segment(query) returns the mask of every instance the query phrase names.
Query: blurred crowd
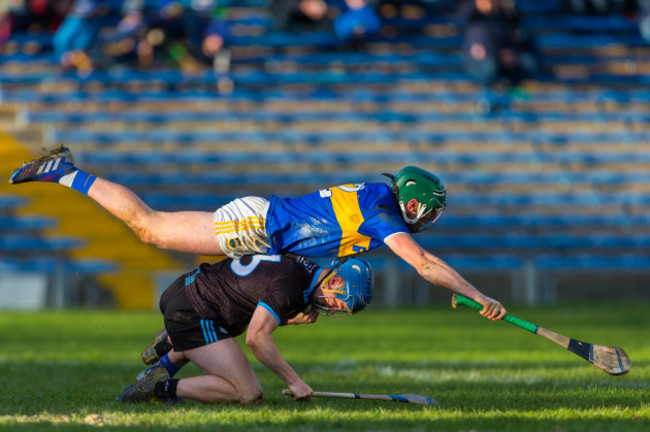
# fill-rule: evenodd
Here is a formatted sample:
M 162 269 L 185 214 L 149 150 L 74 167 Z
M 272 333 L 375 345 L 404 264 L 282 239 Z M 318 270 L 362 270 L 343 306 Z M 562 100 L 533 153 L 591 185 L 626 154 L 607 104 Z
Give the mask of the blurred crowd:
M 239 4 L 237 0 L 88 0 L 0 0 L 0 45 L 14 35 L 50 34 L 54 54 L 63 67 L 83 73 L 120 64 L 145 68 L 179 66 L 185 70 L 212 67 L 218 72 L 227 73 L 230 66 L 229 44 L 234 25 L 228 14 Z M 395 28 L 385 24 L 399 14 L 416 19 L 435 10 L 454 10 L 462 31 L 462 56 L 465 67 L 479 82 L 487 86 L 504 80 L 515 85 L 526 77 L 543 71 L 543 65 L 533 37 L 519 23 L 516 0 L 267 0 L 267 22 L 260 23 L 260 28 L 285 32 L 301 34 L 313 32 L 327 32 L 343 45 L 355 47 L 369 39 L 395 32 Z M 640 33 L 650 41 L 650 0 L 563 0 L 562 5 L 571 14 L 620 14 L 632 16 L 639 22 Z M 417 27 L 404 26 L 399 31 L 420 31 Z
M 229 9 L 238 5 L 236 0 L 223 5 L 217 0 L 0 0 L 0 44 L 16 34 L 52 34 L 52 47 L 62 65 L 82 72 L 113 64 L 131 64 L 143 68 L 148 68 L 175 64 L 187 69 L 212 64 L 218 71 L 227 71 L 229 65 L 228 38 L 231 33 L 226 15 Z M 382 25 L 375 5 L 365 0 L 269 0 L 273 28 L 284 31 L 306 32 L 310 31 L 330 31 L 344 43 L 376 34 Z
M 44 33 L 52 35 L 51 43 L 58 60 L 65 68 L 73 68 L 82 72 L 121 63 L 132 64 L 145 68 L 188 62 L 210 64 L 224 48 L 226 31 L 225 22 L 221 17 L 222 9 L 212 0 L 175 1 L 171 0 L 5 0 L 0 41 L 19 33 L 33 34 Z

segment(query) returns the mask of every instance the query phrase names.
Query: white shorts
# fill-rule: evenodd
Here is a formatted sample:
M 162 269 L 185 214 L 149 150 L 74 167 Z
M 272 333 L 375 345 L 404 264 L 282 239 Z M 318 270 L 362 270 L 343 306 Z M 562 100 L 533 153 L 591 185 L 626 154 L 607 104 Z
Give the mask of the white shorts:
M 237 258 L 247 255 L 268 253 L 270 247 L 265 227 L 265 219 L 269 204 L 268 200 L 258 197 L 248 196 L 250 197 L 239 198 L 221 207 L 214 212 L 215 231 L 222 250 L 229 258 Z

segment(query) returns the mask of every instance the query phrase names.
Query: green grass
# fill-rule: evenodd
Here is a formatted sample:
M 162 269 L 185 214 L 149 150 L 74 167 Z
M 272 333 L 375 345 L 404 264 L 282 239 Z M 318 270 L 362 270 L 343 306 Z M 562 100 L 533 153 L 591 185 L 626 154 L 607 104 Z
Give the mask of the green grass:
M 624 347 L 632 360 L 632 371 L 624 377 L 610 377 L 578 357 L 544 339 L 503 322 L 491 323 L 469 309 L 452 310 L 446 307 L 392 311 L 373 309 L 351 318 L 322 318 L 316 325 L 282 328 L 276 332 L 276 342 L 287 360 L 315 390 L 383 394 L 419 393 L 436 398 L 440 404 L 435 408 L 382 401 L 315 399 L 310 403 L 299 403 L 279 394 L 284 384 L 255 360 L 253 364 L 265 392 L 265 401 L 258 406 L 206 405 L 190 402 L 180 405 L 151 404 L 127 405 L 114 402 L 115 395 L 143 368 L 138 355 L 162 324 L 161 316 L 153 312 L 144 313 L 74 311 L 31 313 L 0 312 L 0 430 L 22 431 L 63 430 L 166 431 L 380 431 L 645 431 L 650 430 L 650 348 L 648 303 L 618 304 L 577 304 L 534 309 L 512 308 L 509 312 L 547 328 L 587 342 Z M 180 372 L 181 377 L 200 373 L 192 364 Z

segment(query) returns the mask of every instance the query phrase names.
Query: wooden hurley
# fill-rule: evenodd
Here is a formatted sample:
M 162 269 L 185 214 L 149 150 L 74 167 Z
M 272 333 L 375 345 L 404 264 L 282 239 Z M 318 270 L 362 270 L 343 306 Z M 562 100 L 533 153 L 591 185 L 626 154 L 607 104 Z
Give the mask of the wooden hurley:
M 631 363 L 627 355 L 621 347 L 597 345 L 573 339 L 538 326 L 537 325 L 511 315 L 507 314 L 503 319 L 508 322 L 545 338 L 555 343 L 581 357 L 610 375 L 622 375 L 628 373 L 631 368 Z M 459 294 L 452 294 L 452 307 L 456 308 L 458 303 L 480 311 L 484 307 L 475 301 Z
M 414 394 L 396 395 L 377 395 L 365 394 L 347 393 L 325 392 L 313 392 L 312 397 L 342 398 L 351 399 L 361 399 L 378 400 L 393 401 L 417 404 L 429 406 L 437 405 L 438 402 L 434 399 L 427 396 Z M 293 393 L 288 389 L 283 389 L 281 394 L 293 396 Z

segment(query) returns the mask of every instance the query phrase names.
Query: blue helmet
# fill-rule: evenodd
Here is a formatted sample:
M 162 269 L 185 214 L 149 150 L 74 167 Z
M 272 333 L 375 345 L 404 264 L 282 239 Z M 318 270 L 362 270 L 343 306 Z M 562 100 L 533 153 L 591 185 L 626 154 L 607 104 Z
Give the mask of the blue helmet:
M 314 304 L 319 311 L 328 315 L 332 315 L 338 313 L 354 314 L 366 308 L 372 299 L 374 288 L 374 278 L 371 266 L 366 260 L 358 258 L 347 258 L 342 263 L 340 259 L 333 260 L 331 264 L 332 270 L 321 283 L 322 291 L 328 293 L 334 293 L 336 298 L 345 302 L 349 310 L 340 310 L 316 304 Z M 335 275 L 340 275 L 345 281 L 345 286 L 341 289 L 334 290 L 326 288 L 326 283 L 328 279 Z

